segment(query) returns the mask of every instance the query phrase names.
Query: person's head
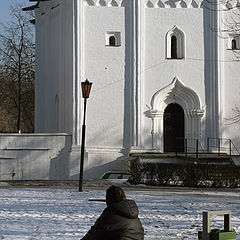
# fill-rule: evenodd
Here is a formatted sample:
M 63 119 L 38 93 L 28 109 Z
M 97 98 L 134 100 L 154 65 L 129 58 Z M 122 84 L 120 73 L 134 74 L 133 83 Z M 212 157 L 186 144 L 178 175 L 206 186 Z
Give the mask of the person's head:
M 122 188 L 115 186 L 111 186 L 107 189 L 106 194 L 106 202 L 107 206 L 108 206 L 121 201 L 126 200 L 126 197 L 124 191 L 123 192 Z

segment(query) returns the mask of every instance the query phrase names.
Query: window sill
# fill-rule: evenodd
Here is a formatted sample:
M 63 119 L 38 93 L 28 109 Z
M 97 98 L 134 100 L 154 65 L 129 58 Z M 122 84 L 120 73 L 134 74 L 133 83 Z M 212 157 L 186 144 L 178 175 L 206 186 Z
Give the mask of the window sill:
M 109 45 L 104 45 L 107 47 L 120 47 L 122 45 L 113 45 L 115 46 Z
M 225 50 L 239 51 L 240 49 L 240 48 L 232 49 L 233 48 L 229 48 Z
M 181 58 L 165 58 L 168 60 L 184 60 L 186 58 L 183 57 Z

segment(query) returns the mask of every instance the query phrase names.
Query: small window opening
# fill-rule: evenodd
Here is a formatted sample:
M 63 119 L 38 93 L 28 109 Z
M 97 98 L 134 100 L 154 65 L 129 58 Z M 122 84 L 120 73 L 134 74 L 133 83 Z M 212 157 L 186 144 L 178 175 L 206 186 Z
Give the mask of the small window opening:
M 171 38 L 171 58 L 173 59 L 177 59 L 177 40 L 176 36 L 173 35 Z
M 115 36 L 110 36 L 109 39 L 109 46 L 116 46 L 116 40 Z
M 121 33 L 119 32 L 107 32 L 106 35 L 105 41 L 106 40 L 105 46 L 116 47 L 122 46 L 121 45 Z
M 237 49 L 237 43 L 235 39 L 233 39 L 232 42 L 232 49 Z

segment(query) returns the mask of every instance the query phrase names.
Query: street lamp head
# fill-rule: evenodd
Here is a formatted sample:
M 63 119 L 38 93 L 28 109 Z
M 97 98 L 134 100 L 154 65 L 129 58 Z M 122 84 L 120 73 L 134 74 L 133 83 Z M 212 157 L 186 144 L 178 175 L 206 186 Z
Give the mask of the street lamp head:
M 85 98 L 89 98 L 91 88 L 92 84 L 92 82 L 89 82 L 87 78 L 85 82 L 81 82 L 82 92 L 82 97 Z

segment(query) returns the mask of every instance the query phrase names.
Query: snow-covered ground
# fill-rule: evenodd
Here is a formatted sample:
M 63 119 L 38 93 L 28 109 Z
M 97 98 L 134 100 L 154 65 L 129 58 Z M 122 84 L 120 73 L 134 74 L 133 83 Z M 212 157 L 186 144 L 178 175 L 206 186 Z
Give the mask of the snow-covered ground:
M 79 239 L 85 234 L 105 207 L 105 203 L 101 202 L 93 202 L 87 201 L 91 198 L 105 198 L 105 190 L 91 190 L 80 193 L 75 189 L 27 189 L 11 188 L 9 189 L 0 189 L 0 239 L 18 240 L 32 239 L 30 240 L 61 239 L 68 240 Z M 240 196 L 240 192 L 222 192 L 220 193 L 203 191 L 200 195 L 197 191 L 189 192 L 144 191 L 126 191 L 127 197 L 135 200 L 139 207 L 140 216 L 145 232 L 145 240 L 151 240 L 160 239 L 164 240 L 177 239 L 197 239 L 197 231 L 201 230 L 202 220 L 202 211 L 207 210 L 223 210 L 228 209 L 232 210 L 232 225 L 238 234 L 236 239 L 240 239 L 240 206 L 239 202 Z M 223 216 L 213 217 L 212 222 L 213 227 L 223 228 Z

